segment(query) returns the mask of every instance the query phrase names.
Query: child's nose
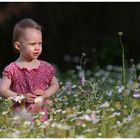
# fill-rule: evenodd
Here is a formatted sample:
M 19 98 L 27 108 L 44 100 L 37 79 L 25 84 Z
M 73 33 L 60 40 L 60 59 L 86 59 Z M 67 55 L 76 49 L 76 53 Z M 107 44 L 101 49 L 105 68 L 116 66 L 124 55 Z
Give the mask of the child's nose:
M 35 50 L 40 50 L 41 46 L 40 48 L 40 45 L 36 45 L 35 48 Z

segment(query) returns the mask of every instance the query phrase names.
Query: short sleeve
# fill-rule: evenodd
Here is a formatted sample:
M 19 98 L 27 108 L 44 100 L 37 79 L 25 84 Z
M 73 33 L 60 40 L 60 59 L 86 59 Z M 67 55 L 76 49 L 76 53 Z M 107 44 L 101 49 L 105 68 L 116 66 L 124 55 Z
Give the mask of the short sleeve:
M 12 74 L 13 72 L 12 65 L 9 65 L 5 67 L 2 73 L 3 75 L 9 77 L 7 78 L 12 79 Z
M 50 72 L 53 78 L 54 75 L 55 77 L 56 70 L 53 65 L 50 65 Z
M 51 64 L 48 64 L 48 68 L 50 79 L 52 79 L 55 75 L 56 71 L 55 67 Z
M 54 77 L 56 73 L 56 69 L 55 69 L 54 65 L 51 64 L 45 61 L 40 61 L 42 62 L 42 66 L 43 68 L 42 69 L 46 70 L 44 71 L 46 74 L 46 76 L 49 82 L 53 77 Z

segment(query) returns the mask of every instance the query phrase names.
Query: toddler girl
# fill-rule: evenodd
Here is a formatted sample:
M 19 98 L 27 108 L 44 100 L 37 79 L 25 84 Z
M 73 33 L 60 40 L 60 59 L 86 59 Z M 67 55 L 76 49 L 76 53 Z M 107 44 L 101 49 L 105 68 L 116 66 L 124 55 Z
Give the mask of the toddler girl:
M 42 51 L 42 37 L 41 26 L 33 20 L 31 19 L 24 19 L 15 25 L 13 32 L 13 43 L 14 49 L 19 52 L 19 56 L 18 59 L 13 62 L 10 63 L 2 72 L 3 76 L 1 80 L 0 89 L 0 95 L 6 98 L 20 95 L 24 95 L 26 100 L 25 105 L 26 109 L 30 111 L 36 111 L 40 112 L 41 111 L 45 112 L 45 114 L 42 120 L 47 120 L 48 118 L 46 103 L 49 97 L 56 93 L 59 88 L 59 85 L 57 80 L 55 76 L 55 70 L 53 66 L 47 62 L 42 60 L 38 60 L 38 58 Z M 40 106 L 36 106 L 35 100 L 39 95 L 44 103 Z M 13 106 L 16 111 L 20 111 L 20 104 L 16 102 Z

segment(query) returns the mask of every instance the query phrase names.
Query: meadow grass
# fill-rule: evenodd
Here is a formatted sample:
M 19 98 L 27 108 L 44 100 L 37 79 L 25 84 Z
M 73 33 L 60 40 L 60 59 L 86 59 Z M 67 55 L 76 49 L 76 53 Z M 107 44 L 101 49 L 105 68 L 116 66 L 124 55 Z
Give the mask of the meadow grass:
M 12 100 L 0 98 L 0 137 L 18 137 L 29 138 L 36 137 L 43 138 L 41 137 L 56 138 L 75 138 L 79 137 L 90 138 L 111 138 L 118 137 L 135 138 L 140 137 L 140 86 L 139 81 L 135 81 L 135 72 L 137 67 L 131 67 L 127 68 L 126 89 L 123 84 L 122 79 L 122 68 L 117 66 L 108 65 L 103 69 L 98 67 L 93 71 L 88 70 L 84 71 L 84 78 L 80 76 L 82 72 L 83 74 L 83 70 L 79 65 L 78 69 L 69 71 L 70 72 L 65 73 L 67 78 L 61 79 L 60 84 L 60 89 L 58 93 L 51 98 L 51 102 L 47 105 L 48 107 L 49 119 L 45 122 L 40 122 L 39 117 L 44 113 L 36 114 L 36 121 L 33 123 L 30 118 L 32 114 L 29 114 L 26 110 L 22 109 L 20 113 L 14 114 L 12 110 Z

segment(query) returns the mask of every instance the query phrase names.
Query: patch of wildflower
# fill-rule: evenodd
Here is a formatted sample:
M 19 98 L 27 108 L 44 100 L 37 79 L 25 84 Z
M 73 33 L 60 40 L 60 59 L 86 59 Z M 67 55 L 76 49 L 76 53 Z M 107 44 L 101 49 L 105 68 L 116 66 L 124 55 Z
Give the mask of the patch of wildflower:
M 41 96 L 37 97 L 36 97 L 34 101 L 36 103 L 34 104 L 42 105 L 42 104 L 44 100 L 45 99 Z
M 13 100 L 9 99 L 5 100 L 4 99 L 0 100 L 1 105 L 0 126 L 0 136 L 5 137 L 9 136 L 13 137 L 15 133 L 15 137 L 32 138 L 34 137 L 39 138 L 47 137 L 48 138 L 77 138 L 81 137 L 88 138 L 95 138 L 99 137 L 103 138 L 128 137 L 140 137 L 140 122 L 140 100 L 139 102 L 140 94 L 140 88 L 139 81 L 134 80 L 133 75 L 129 77 L 129 72 L 134 73 L 133 68 L 127 69 L 129 71 L 126 81 L 126 87 L 122 84 L 122 80 L 121 67 L 111 65 L 107 65 L 104 70 L 98 67 L 94 70 L 90 70 L 84 71 L 82 66 L 78 66 L 76 70 L 72 70 L 68 72 L 66 78 L 61 79 L 59 92 L 50 98 L 50 103 L 47 105 L 49 118 L 46 122 L 42 122 L 38 119 L 43 116 L 45 112 L 40 112 L 36 114 L 31 114 L 25 109 L 18 111 L 20 112 L 13 113 L 12 117 L 8 115 L 9 113 L 9 109 L 11 109 Z M 32 118 L 36 118 L 36 122 L 32 122 Z M 37 103 L 41 101 L 43 99 L 37 99 Z M 20 100 L 16 100 L 17 102 Z
M 29 111 L 28 112 L 26 108 L 22 108 L 20 111 L 16 111 L 13 115 L 13 119 L 12 117 L 13 121 L 19 121 L 17 120 L 21 121 L 25 120 L 26 121 L 31 121 L 32 119 L 32 115 Z
M 9 98 L 16 102 L 21 103 L 25 98 L 25 96 L 24 95 L 20 95 L 18 96 L 14 96 Z
M 87 115 L 84 115 L 83 118 L 84 119 L 88 121 L 90 121 L 94 124 L 98 122 L 99 120 L 96 115 L 95 111 L 92 111 L 91 114 Z

